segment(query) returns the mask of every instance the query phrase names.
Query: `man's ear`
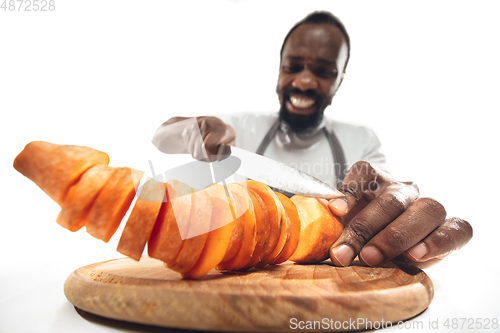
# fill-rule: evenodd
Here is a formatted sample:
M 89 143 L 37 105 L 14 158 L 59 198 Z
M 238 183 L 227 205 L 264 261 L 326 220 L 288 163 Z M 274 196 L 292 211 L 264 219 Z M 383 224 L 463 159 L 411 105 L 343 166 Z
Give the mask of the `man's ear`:
M 341 77 L 340 82 L 338 87 L 339 89 L 342 83 L 346 73 L 345 70 L 341 73 Z
M 278 71 L 278 79 L 276 85 L 276 92 L 278 95 L 279 97 L 279 91 L 278 86 L 279 88 L 279 82 L 281 67 L 281 59 L 280 59 Z

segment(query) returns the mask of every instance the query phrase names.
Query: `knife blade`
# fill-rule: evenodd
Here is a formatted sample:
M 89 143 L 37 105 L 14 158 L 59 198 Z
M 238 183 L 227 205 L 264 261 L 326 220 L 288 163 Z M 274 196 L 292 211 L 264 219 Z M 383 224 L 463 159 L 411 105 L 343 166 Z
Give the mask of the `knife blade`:
M 217 150 L 217 160 L 222 160 L 230 155 L 239 159 L 241 163 L 236 173 L 256 181 L 262 182 L 273 188 L 293 194 L 297 194 L 305 196 L 329 199 L 343 197 L 344 195 L 335 188 L 312 176 L 278 161 L 232 146 L 221 144 Z

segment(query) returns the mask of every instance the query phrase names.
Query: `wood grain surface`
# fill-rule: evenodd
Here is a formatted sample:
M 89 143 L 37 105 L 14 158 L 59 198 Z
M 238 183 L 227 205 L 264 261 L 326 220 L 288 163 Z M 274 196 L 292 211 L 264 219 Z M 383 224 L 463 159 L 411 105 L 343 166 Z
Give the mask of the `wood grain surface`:
M 433 294 L 432 282 L 424 272 L 415 268 L 399 268 L 393 267 L 373 268 L 354 265 L 343 268 L 333 267 L 329 261 L 313 265 L 298 265 L 288 262 L 284 264 L 237 272 L 212 272 L 200 280 L 183 280 L 179 274 L 165 268 L 160 261 L 143 256 L 139 262 L 126 258 L 92 264 L 75 270 L 66 280 L 64 290 L 67 299 L 76 307 L 88 312 L 109 318 L 144 324 L 175 328 L 212 331 L 257 332 L 285 332 L 296 331 L 294 323 L 320 322 L 324 326 L 317 331 L 324 331 L 326 321 L 330 330 L 349 331 L 355 326 L 344 323 L 353 321 L 390 322 L 396 323 L 414 316 L 426 309 L 432 300 Z

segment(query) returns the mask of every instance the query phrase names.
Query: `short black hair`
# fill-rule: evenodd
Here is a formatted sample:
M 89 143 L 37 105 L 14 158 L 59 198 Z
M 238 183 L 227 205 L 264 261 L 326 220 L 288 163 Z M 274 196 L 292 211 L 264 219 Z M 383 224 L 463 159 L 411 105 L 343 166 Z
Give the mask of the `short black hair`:
M 305 24 L 329 24 L 338 28 L 341 32 L 345 38 L 348 49 L 347 54 L 347 58 L 344 70 L 347 65 L 349 61 L 351 44 L 350 46 L 350 38 L 344 25 L 336 16 L 329 12 L 325 11 L 316 11 L 308 15 L 303 19 L 295 24 L 288 33 L 285 38 L 282 45 L 280 53 L 280 60 L 282 56 L 285 44 L 289 37 L 300 25 Z

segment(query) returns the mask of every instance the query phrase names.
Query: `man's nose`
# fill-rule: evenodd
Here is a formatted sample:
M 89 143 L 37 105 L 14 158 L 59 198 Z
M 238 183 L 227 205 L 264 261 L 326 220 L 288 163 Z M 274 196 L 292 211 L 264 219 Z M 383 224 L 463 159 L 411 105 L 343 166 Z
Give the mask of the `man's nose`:
M 310 90 L 310 89 L 314 90 L 318 88 L 318 83 L 313 73 L 307 69 L 305 69 L 296 75 L 292 83 L 292 87 L 298 88 L 299 89 L 303 91 Z

